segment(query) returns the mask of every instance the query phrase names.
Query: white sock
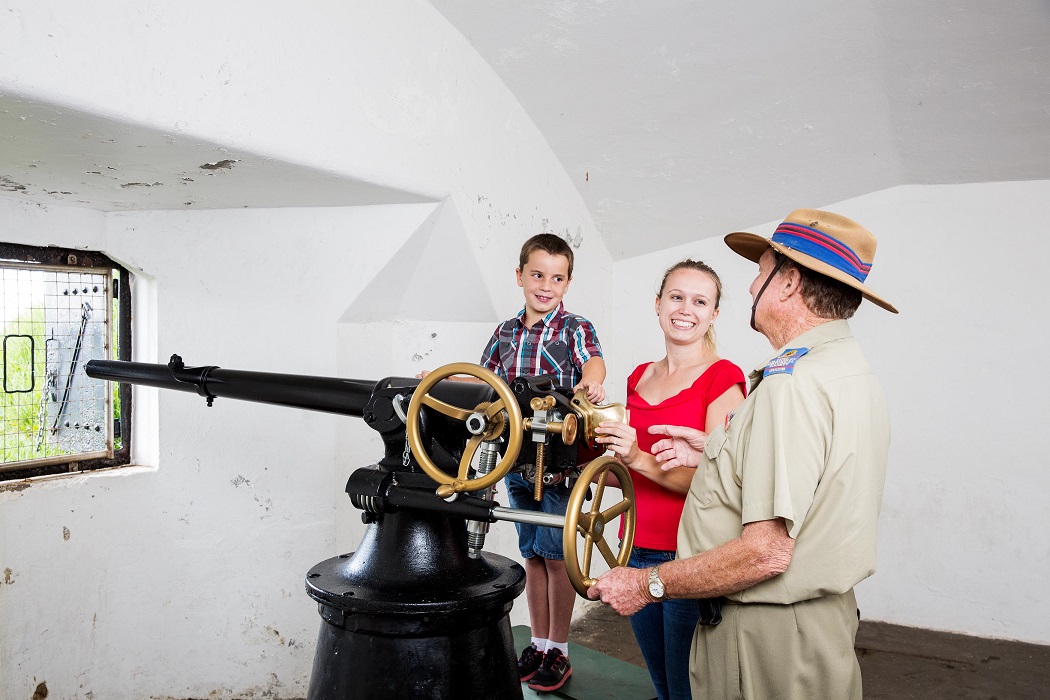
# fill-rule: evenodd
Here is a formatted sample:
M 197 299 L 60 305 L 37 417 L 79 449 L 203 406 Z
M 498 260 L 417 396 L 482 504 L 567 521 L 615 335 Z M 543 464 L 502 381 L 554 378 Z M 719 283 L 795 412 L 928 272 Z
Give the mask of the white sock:
M 531 641 L 532 646 L 541 652 L 545 653 L 549 640 L 533 637 L 532 636 Z
M 568 642 L 560 642 L 548 641 L 545 649 L 545 653 L 553 649 L 559 649 L 564 656 L 568 658 Z

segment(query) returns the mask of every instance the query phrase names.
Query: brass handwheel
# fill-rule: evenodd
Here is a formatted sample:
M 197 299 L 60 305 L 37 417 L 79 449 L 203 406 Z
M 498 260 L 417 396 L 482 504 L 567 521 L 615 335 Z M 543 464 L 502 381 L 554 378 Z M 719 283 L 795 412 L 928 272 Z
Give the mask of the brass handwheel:
M 570 495 L 563 532 L 563 545 L 566 569 L 571 583 L 580 596 L 587 597 L 587 591 L 597 580 L 590 575 L 593 550 L 596 546 L 609 567 L 626 566 L 630 557 L 635 531 L 635 494 L 629 471 L 619 461 L 608 457 L 599 457 L 588 464 L 583 470 Z M 620 501 L 605 510 L 601 510 L 602 499 L 610 471 L 616 476 L 623 497 Z M 622 542 L 618 553 L 614 553 L 605 537 L 610 531 L 609 524 L 622 514 L 624 518 L 624 529 Z M 596 490 L 588 511 L 584 511 L 584 501 L 591 482 L 596 482 Z M 577 532 L 584 537 L 584 548 L 582 554 L 582 563 L 577 551 Z M 614 530 L 612 534 L 615 538 L 618 533 Z
M 456 493 L 482 490 L 499 482 L 514 465 L 521 448 L 523 437 L 521 409 L 509 386 L 494 372 L 478 365 L 469 363 L 451 363 L 430 372 L 416 387 L 408 407 L 406 418 L 407 438 L 412 452 L 423 471 L 439 484 L 438 495 L 446 498 Z M 468 441 L 460 461 L 457 475 L 453 476 L 440 469 L 427 454 L 420 435 L 420 411 L 425 406 L 466 423 L 483 423 Z M 467 409 L 454 406 L 436 398 L 429 393 L 439 381 L 454 375 L 467 375 L 482 381 L 497 393 L 497 401 L 482 404 Z M 510 427 L 503 457 L 488 474 L 474 479 L 468 477 L 472 459 L 482 442 L 494 440 L 500 436 L 509 422 Z

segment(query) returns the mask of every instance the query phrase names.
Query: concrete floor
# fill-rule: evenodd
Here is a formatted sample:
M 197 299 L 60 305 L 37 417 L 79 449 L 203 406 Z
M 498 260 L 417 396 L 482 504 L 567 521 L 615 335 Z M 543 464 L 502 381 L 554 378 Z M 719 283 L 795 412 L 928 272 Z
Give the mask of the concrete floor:
M 856 648 L 864 679 L 864 697 L 868 700 L 933 700 L 945 698 L 969 700 L 1011 700 L 1050 699 L 1050 646 L 1046 646 L 966 636 L 874 622 L 861 621 Z M 571 641 L 639 666 L 644 666 L 628 620 L 617 615 L 603 604 L 579 604 L 570 635 Z

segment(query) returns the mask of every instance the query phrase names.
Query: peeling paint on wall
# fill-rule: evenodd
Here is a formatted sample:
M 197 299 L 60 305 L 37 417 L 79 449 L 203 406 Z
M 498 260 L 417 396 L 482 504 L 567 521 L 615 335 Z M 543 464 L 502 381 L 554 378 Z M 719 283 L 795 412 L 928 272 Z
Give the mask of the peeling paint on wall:
M 12 180 L 6 176 L 0 175 L 0 191 L 11 192 L 23 192 L 26 190 L 26 186 Z
M 14 572 L 9 568 L 5 568 L 2 583 L 8 585 L 12 585 L 14 582 Z
M 231 169 L 235 163 L 240 162 L 236 159 L 224 159 L 211 163 L 204 163 L 199 166 L 201 169 L 208 170 Z

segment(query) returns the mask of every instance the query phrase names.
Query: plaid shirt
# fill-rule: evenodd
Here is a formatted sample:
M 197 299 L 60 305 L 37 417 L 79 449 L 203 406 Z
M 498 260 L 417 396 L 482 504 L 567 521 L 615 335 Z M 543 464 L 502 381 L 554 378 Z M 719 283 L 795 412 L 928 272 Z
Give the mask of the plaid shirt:
M 479 364 L 495 372 L 508 383 L 518 376 L 555 375 L 558 385 L 570 389 L 581 380 L 583 364 L 593 357 L 601 357 L 602 353 L 595 329 L 587 319 L 565 311 L 563 303 L 530 328 L 525 328 L 524 321 L 525 309 L 498 326 L 483 353 Z

